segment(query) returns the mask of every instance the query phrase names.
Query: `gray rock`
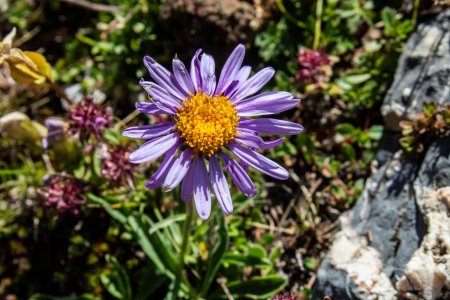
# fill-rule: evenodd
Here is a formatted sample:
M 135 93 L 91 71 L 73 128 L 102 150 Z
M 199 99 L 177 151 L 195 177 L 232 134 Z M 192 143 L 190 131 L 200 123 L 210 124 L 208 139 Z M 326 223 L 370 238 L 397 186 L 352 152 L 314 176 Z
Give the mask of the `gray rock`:
M 387 129 L 380 144 L 375 162 L 376 170 L 366 183 L 365 189 L 353 209 L 340 217 L 341 229 L 336 235 L 330 249 L 319 270 L 314 288 L 313 299 L 321 299 L 327 295 L 335 299 L 450 299 L 450 137 L 442 138 L 431 143 L 421 156 L 413 158 L 405 156 L 398 143 L 399 135 L 398 121 L 412 119 L 422 110 L 423 104 L 427 101 L 437 102 L 441 107 L 450 104 L 450 9 L 439 15 L 434 21 L 421 25 L 410 39 L 399 63 L 394 82 L 385 99 L 382 109 Z
M 396 131 L 400 131 L 399 125 L 399 121 L 410 119 L 422 110 L 424 102 L 429 101 L 433 101 L 442 105 L 448 102 L 450 95 L 450 13 L 450 9 L 440 13 L 435 20 L 419 25 L 417 30 L 408 41 L 404 52 L 400 59 L 394 79 L 394 81 L 385 98 L 381 111 L 384 117 L 387 129 Z

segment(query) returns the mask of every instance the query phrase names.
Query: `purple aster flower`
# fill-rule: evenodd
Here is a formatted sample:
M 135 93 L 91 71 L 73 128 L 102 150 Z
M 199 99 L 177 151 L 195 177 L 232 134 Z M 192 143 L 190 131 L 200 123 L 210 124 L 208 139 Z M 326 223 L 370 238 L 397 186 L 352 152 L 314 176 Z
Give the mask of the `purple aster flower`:
M 251 67 L 242 65 L 246 48 L 242 45 L 238 45 L 227 59 L 218 79 L 216 79 L 214 58 L 198 49 L 191 60 L 190 72 L 178 58 L 172 59 L 173 73 L 165 68 L 150 57 L 146 56 L 144 62 L 154 82 L 141 80 L 141 84 L 151 97 L 152 102 L 137 103 L 137 109 L 144 113 L 154 115 L 167 114 L 172 120 L 161 124 L 131 127 L 124 131 L 123 135 L 128 137 L 148 140 L 130 155 L 129 160 L 134 163 L 151 162 L 164 155 L 161 165 L 146 184 L 147 189 L 155 189 L 161 186 L 167 192 L 181 184 L 181 199 L 188 202 L 193 196 L 197 212 L 202 219 L 208 219 L 211 209 L 211 186 L 222 210 L 226 213 L 231 213 L 233 209 L 232 201 L 226 177 L 221 167 L 220 160 L 238 189 L 248 197 L 256 196 L 256 189 L 246 171 L 248 166 L 277 179 L 288 179 L 288 171 L 276 163 L 255 151 L 257 149 L 265 149 L 277 146 L 283 142 L 283 138 L 271 141 L 265 141 L 257 134 L 293 135 L 302 132 L 303 126 L 292 122 L 268 118 L 250 118 L 255 116 L 275 114 L 295 107 L 301 102 L 288 92 L 274 91 L 256 94 L 275 74 L 274 68 L 266 67 L 249 78 Z
M 92 133 L 96 138 L 100 138 L 102 130 L 112 125 L 112 114 L 109 108 L 104 109 L 101 105 L 94 103 L 93 99 L 87 96 L 82 102 L 71 105 L 71 111 L 67 114 L 67 118 L 69 123 L 69 132 L 73 134 L 79 134 L 82 140 L 88 139 Z

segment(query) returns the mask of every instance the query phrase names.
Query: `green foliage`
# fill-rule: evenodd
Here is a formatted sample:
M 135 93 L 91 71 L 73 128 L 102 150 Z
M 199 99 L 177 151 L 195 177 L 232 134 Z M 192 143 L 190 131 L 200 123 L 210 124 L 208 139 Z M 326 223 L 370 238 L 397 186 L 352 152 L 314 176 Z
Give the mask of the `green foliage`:
M 399 141 L 402 148 L 407 154 L 419 154 L 424 151 L 431 140 L 445 136 L 450 133 L 450 105 L 445 108 L 440 108 L 434 103 L 425 103 L 423 109 L 423 113 L 418 115 L 413 121 L 402 121 L 400 124 L 403 136 Z
M 133 299 L 129 279 L 126 271 L 120 264 L 115 257 L 108 254 L 106 258 L 107 263 L 111 266 L 112 270 L 110 272 L 102 274 L 100 278 L 102 283 L 110 294 L 117 299 L 124 300 L 129 300 Z

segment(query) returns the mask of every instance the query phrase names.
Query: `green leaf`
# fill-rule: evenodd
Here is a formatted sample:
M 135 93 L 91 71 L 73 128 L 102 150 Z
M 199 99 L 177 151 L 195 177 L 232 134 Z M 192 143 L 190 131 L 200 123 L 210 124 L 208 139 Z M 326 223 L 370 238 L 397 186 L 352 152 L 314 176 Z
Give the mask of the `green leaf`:
M 267 254 L 265 250 L 262 246 L 255 244 L 257 245 L 251 245 L 248 250 L 248 254 L 251 256 L 261 258 L 259 259 L 263 259 L 265 258 Z
M 155 223 L 151 225 L 149 232 L 149 234 L 152 234 L 161 229 L 163 229 L 169 226 L 173 223 L 181 221 L 184 221 L 186 218 L 186 214 L 180 214 L 176 215 L 170 216 L 160 221 Z
M 94 203 L 102 205 L 106 212 L 112 217 L 118 221 L 123 224 L 127 224 L 127 217 L 125 214 L 118 210 L 111 207 L 110 203 L 106 200 L 96 196 L 90 193 L 86 196 L 88 200 L 94 202 Z
M 281 243 L 278 243 L 272 250 L 270 254 L 269 259 L 272 263 L 276 263 L 274 262 L 281 256 L 281 252 L 283 248 L 283 247 Z
M 310 270 L 314 270 L 317 266 L 317 265 L 316 261 L 312 258 L 308 257 L 307 256 L 304 260 L 305 267 Z
M 143 269 L 140 273 L 137 281 L 139 286 L 135 300 L 144 300 L 151 299 L 151 295 L 163 284 L 167 281 L 167 277 L 164 276 L 156 271 L 153 264 L 149 262 Z M 151 282 L 151 284 L 148 283 Z
M 352 85 L 358 85 L 370 79 L 371 78 L 371 74 L 367 73 L 363 74 L 351 74 L 347 75 L 342 79 L 346 82 Z
M 174 278 L 174 273 L 178 271 L 178 262 L 175 250 L 165 236 L 160 234 L 158 231 L 151 235 L 148 234 L 152 222 L 150 218 L 143 214 L 138 215 L 132 215 L 128 217 L 128 222 L 137 239 L 138 242 L 145 254 L 150 258 L 157 268 L 159 272 L 166 275 L 171 278 Z M 182 285 L 183 290 L 186 287 Z M 185 281 L 183 284 L 187 284 Z
M 147 256 L 155 265 L 158 270 L 162 273 L 166 273 L 167 271 L 163 262 L 162 262 L 153 245 L 150 241 L 147 233 L 148 230 L 136 216 L 132 215 L 128 217 L 128 222 L 131 228 L 137 239 L 138 244 L 139 244 L 144 252 Z
M 267 299 L 269 298 L 281 290 L 288 282 L 282 277 L 275 275 L 268 275 L 270 276 L 259 277 L 255 276 L 246 281 L 241 280 L 230 282 L 227 286 L 230 293 L 234 297 L 238 299 L 242 299 L 244 297 L 255 299 Z M 221 299 L 227 299 L 227 297 L 222 289 L 218 289 L 210 298 Z
M 93 153 L 92 156 L 92 165 L 94 174 L 98 177 L 102 177 L 101 172 L 102 168 L 101 159 L 100 151 L 101 152 L 100 148 L 96 148 Z
M 343 143 L 345 144 L 342 144 L 341 149 L 342 154 L 344 155 L 346 159 L 352 161 L 350 162 L 354 162 L 356 159 L 356 153 L 352 145 L 347 143 Z
M 352 124 L 346 123 L 342 123 L 337 126 L 337 132 L 342 135 L 350 135 L 354 133 L 355 129 L 355 128 Z
M 270 261 L 267 261 L 269 260 L 254 256 L 247 255 L 249 254 L 232 253 L 228 253 L 224 256 L 223 261 L 224 263 L 241 265 L 248 266 L 271 266 Z
M 395 11 L 392 8 L 386 7 L 381 11 L 381 18 L 384 24 L 384 31 L 386 35 L 390 37 L 394 35 L 396 31 L 395 29 L 397 22 L 395 15 Z
M 118 299 L 125 300 L 132 300 L 133 298 L 130 284 L 127 272 L 120 264 L 117 259 L 113 256 L 106 254 L 105 258 L 107 262 L 112 268 L 112 272 L 106 274 L 102 274 L 100 278 L 102 283 L 110 294 L 114 297 Z
M 100 276 L 100 280 L 107 291 L 115 298 L 119 299 L 123 299 L 122 296 L 121 292 L 118 290 L 112 278 L 105 274 L 101 274 Z
M 370 139 L 375 140 L 380 140 L 382 136 L 384 127 L 381 125 L 374 125 L 369 128 L 368 132 Z

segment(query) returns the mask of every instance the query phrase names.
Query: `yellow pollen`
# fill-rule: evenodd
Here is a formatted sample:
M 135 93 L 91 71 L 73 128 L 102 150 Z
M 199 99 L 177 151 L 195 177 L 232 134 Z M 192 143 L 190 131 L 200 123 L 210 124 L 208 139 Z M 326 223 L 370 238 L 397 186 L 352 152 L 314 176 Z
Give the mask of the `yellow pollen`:
M 204 94 L 199 91 L 196 95 L 192 95 L 183 102 L 183 107 L 178 108 L 179 111 L 177 115 L 176 126 L 181 135 L 184 140 L 185 144 L 194 150 L 208 157 L 217 152 L 223 146 L 234 140 L 237 133 L 236 127 L 239 119 L 235 108 L 228 98 L 220 95 L 215 97 Z

